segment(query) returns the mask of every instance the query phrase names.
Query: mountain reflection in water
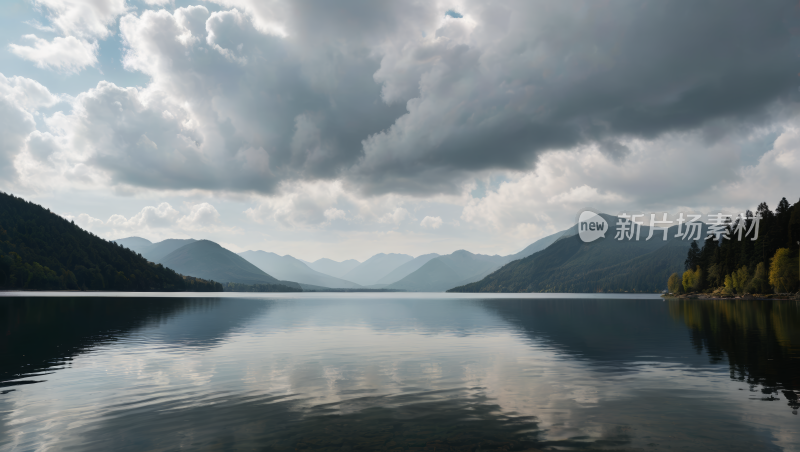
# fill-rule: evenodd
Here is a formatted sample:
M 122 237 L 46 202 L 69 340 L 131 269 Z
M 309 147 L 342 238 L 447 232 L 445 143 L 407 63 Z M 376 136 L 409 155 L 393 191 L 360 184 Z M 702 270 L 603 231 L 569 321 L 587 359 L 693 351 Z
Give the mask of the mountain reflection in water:
M 432 294 L 427 299 L 373 294 L 329 297 L 319 294 L 286 298 L 115 298 L 0 298 L 0 450 L 72 449 L 77 450 L 421 450 L 433 451 L 540 450 L 654 450 L 678 448 L 713 450 L 782 450 L 800 446 L 792 410 L 797 408 L 798 304 L 789 302 L 767 302 L 640 299 L 460 299 Z

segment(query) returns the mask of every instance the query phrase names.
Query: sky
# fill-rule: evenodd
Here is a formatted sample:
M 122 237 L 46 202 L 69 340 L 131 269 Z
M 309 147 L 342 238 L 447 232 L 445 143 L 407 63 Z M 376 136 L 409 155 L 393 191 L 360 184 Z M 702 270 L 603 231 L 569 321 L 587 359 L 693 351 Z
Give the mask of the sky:
M 773 210 L 782 196 L 794 204 L 800 197 L 800 11 L 798 2 L 602 0 L 541 1 L 217 0 L 5 0 L 0 21 L 0 190 L 37 202 L 107 240 L 137 236 L 156 241 L 168 238 L 211 239 L 234 251 L 263 250 L 304 259 L 364 260 L 377 253 L 446 254 L 461 249 L 483 254 L 512 254 L 542 237 L 570 227 L 585 207 L 613 214 L 625 212 L 741 212 L 765 201 Z

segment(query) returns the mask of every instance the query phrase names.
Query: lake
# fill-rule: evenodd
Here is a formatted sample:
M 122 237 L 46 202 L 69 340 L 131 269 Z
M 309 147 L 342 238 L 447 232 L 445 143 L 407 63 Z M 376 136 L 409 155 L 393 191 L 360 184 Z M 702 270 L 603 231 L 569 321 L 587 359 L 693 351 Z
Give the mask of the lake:
M 664 300 L 651 295 L 513 295 L 336 293 L 264 294 L 38 294 L 7 294 L 0 298 L 0 450 L 26 451 L 317 450 L 355 451 L 360 450 L 476 451 L 503 450 L 799 450 L 800 306 L 797 302 Z

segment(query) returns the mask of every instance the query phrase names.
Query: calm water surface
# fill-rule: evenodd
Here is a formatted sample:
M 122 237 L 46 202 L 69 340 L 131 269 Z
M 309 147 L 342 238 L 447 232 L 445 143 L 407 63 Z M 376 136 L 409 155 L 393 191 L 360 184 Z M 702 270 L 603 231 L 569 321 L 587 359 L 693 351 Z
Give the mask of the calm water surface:
M 0 450 L 151 451 L 194 450 L 408 450 L 449 451 L 528 450 L 800 450 L 800 417 L 800 306 L 793 302 L 699 301 L 664 301 L 655 297 L 458 298 L 443 294 L 310 294 L 214 298 L 103 296 L 87 297 L 0 297 Z

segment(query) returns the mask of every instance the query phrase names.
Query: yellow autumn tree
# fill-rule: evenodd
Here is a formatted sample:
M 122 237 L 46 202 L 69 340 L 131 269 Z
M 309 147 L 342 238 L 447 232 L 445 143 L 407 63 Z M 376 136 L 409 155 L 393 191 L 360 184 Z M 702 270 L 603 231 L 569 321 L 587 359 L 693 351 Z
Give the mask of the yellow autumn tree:
M 681 278 L 677 273 L 673 273 L 668 280 L 668 289 L 670 293 L 675 294 L 680 294 L 683 288 Z
M 768 293 L 770 289 L 768 281 L 768 274 L 767 269 L 764 263 L 762 262 L 757 264 L 754 275 L 748 286 L 747 292 L 755 294 L 764 294 Z
M 699 265 L 695 270 L 688 269 L 683 273 L 682 282 L 683 288 L 685 292 L 697 291 L 700 290 L 702 282 L 702 275 L 703 273 Z
M 784 293 L 794 290 L 798 283 L 797 265 L 790 256 L 790 250 L 787 248 L 782 248 L 777 250 L 775 254 L 771 260 L 769 276 L 769 281 L 776 293 Z
M 750 277 L 749 272 L 747 266 L 744 266 L 731 274 L 732 286 L 736 293 L 741 294 L 745 293 L 749 282 L 750 282 Z

